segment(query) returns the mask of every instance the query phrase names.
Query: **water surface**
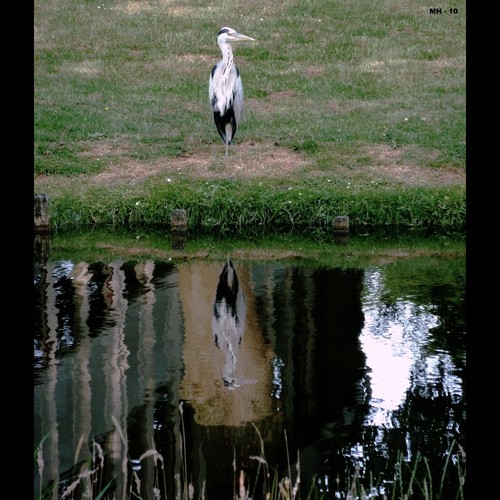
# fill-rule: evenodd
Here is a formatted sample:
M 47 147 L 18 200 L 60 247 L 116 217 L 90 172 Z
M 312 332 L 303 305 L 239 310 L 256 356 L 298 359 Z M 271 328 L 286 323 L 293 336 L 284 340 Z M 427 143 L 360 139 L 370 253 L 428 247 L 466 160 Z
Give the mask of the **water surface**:
M 230 269 L 225 261 L 113 260 L 106 262 L 76 262 L 69 259 L 47 260 L 35 266 L 34 399 L 35 448 L 39 443 L 43 470 L 35 463 L 35 497 L 45 488 L 47 498 L 61 498 L 66 487 L 74 487 L 73 498 L 81 498 L 92 477 L 94 488 L 110 483 L 110 498 L 134 498 L 131 490 L 145 498 L 180 498 L 187 485 L 191 485 L 193 498 L 232 499 L 238 494 L 241 478 L 252 499 L 262 498 L 264 469 L 268 467 L 271 477 L 300 476 L 304 498 L 313 483 L 328 498 L 345 498 L 355 472 L 373 497 L 391 493 L 400 464 L 419 468 L 419 457 L 424 456 L 438 488 L 445 469 L 444 492 L 454 498 L 461 468 L 465 466 L 465 259 L 421 259 L 384 265 L 352 268 L 284 262 L 240 261 L 233 257 Z

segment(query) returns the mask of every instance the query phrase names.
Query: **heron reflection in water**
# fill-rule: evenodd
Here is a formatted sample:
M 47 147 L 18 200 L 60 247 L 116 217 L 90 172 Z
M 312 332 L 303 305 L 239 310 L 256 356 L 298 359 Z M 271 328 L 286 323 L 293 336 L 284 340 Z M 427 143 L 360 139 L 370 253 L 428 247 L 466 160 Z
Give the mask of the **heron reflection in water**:
M 212 330 L 216 346 L 223 351 L 225 360 L 222 372 L 222 377 L 225 385 L 231 389 L 239 386 L 238 380 L 236 376 L 237 352 L 241 344 L 245 326 L 246 312 L 246 303 L 244 295 L 240 287 L 237 275 L 232 262 L 228 257 L 220 275 L 213 307 L 212 324 Z

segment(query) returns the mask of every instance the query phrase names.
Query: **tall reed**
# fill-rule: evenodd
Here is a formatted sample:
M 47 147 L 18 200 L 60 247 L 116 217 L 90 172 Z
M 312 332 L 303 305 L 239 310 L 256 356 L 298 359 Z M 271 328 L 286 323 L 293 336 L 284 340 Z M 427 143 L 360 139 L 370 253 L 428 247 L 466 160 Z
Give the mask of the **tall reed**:
M 437 478 L 433 476 L 428 459 L 418 453 L 413 461 L 409 462 L 399 452 L 394 479 L 388 493 L 387 485 L 373 484 L 371 477 L 368 487 L 361 475 L 359 466 L 355 466 L 349 487 L 346 491 L 335 491 L 335 498 L 343 498 L 347 500 L 368 500 L 376 498 L 383 500 L 408 500 L 412 499 L 433 500 L 464 500 L 466 472 L 465 461 L 465 451 L 459 443 L 453 441 L 447 453 L 441 476 Z M 92 454 L 87 462 L 77 464 L 78 453 L 83 445 L 83 439 L 79 442 L 75 455 L 74 474 L 65 482 L 52 483 L 42 488 L 41 480 L 44 467 L 43 446 L 50 433 L 43 437 L 35 451 L 34 456 L 40 477 L 40 488 L 37 494 L 37 500 L 46 500 L 54 498 L 54 492 L 58 490 L 59 500 L 118 500 L 116 496 L 116 477 L 104 479 L 105 459 L 102 447 L 93 439 L 92 444 Z M 236 457 L 233 461 L 233 500 L 249 500 L 261 498 L 267 500 L 299 500 L 301 496 L 301 479 L 300 456 L 298 452 L 294 472 L 290 463 L 287 434 L 285 430 L 285 442 L 288 465 L 287 475 L 279 477 L 278 471 L 273 469 L 266 459 L 264 441 L 257 427 L 253 424 L 260 446 L 260 454 L 248 457 L 258 462 L 258 469 L 253 485 L 247 484 L 246 471 L 237 469 Z M 181 418 L 181 427 L 179 433 L 182 462 L 182 476 L 177 485 L 177 498 L 184 500 L 207 500 L 204 482 L 197 499 L 194 498 L 194 487 L 188 476 L 186 441 L 186 432 L 183 419 L 182 401 L 179 406 Z M 125 454 L 121 465 L 126 483 L 121 500 L 143 499 L 141 491 L 141 480 L 133 466 L 133 462 L 128 455 L 126 437 L 117 420 L 112 418 L 124 446 Z M 168 500 L 166 475 L 163 456 L 152 446 L 138 458 L 139 463 L 149 457 L 154 457 L 155 479 L 153 491 L 148 493 L 156 500 Z M 329 498 L 328 493 L 320 490 L 313 480 L 305 500 L 319 500 Z M 263 477 L 262 491 L 257 491 L 260 473 Z M 454 487 L 453 497 L 448 496 Z M 454 486 L 450 487 L 451 480 Z

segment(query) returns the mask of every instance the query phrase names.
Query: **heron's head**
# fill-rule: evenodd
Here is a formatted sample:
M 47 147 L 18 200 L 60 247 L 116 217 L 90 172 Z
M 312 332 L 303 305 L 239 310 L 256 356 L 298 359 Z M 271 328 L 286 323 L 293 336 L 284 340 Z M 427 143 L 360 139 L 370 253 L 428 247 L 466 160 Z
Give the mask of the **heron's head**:
M 217 36 L 217 41 L 219 45 L 225 43 L 236 41 L 255 41 L 255 39 L 237 32 L 233 29 L 229 27 L 222 27 Z

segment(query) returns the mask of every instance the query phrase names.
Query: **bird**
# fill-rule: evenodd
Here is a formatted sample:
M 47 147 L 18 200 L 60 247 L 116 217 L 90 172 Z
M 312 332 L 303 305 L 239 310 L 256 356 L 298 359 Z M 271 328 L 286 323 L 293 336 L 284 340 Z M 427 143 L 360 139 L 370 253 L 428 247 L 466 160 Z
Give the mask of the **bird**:
M 245 328 L 246 314 L 246 300 L 239 282 L 235 268 L 231 260 L 228 256 L 220 274 L 213 305 L 212 320 L 212 333 L 216 347 L 223 351 L 224 355 L 224 365 L 222 371 L 222 378 L 225 386 L 231 389 L 238 386 L 238 380 L 235 376 L 238 355 L 237 351 L 241 344 Z
M 238 69 L 234 62 L 232 48 L 229 42 L 238 41 L 255 41 L 255 39 L 237 32 L 233 29 L 229 27 L 222 27 L 217 35 L 217 42 L 222 53 L 222 59 L 213 66 L 209 79 L 209 103 L 218 132 L 222 139 L 225 145 L 225 156 L 228 157 L 228 149 L 235 135 L 243 107 L 243 87 L 241 77 Z

